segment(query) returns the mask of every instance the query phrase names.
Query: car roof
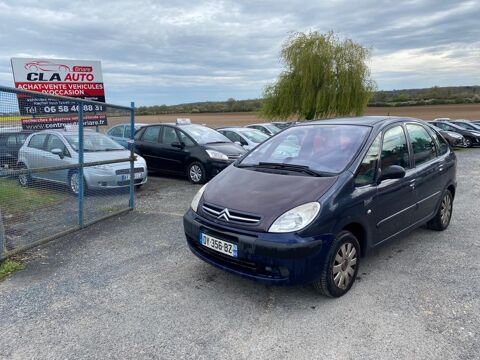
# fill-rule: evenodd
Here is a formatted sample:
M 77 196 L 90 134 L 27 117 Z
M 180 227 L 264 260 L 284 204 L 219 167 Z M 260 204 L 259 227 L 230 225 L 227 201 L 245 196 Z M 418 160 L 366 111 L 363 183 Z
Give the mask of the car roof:
M 215 130 L 226 130 L 241 131 L 245 131 L 256 130 L 254 129 L 248 129 L 244 127 L 236 126 L 229 126 L 225 127 L 218 128 Z
M 417 121 L 422 122 L 424 121 L 416 118 L 407 117 L 387 116 L 363 116 L 359 117 L 351 117 L 337 118 L 322 120 L 315 120 L 303 122 L 295 126 L 322 125 L 360 125 L 373 127 L 378 125 L 382 125 L 390 123 L 394 123 L 400 121 Z

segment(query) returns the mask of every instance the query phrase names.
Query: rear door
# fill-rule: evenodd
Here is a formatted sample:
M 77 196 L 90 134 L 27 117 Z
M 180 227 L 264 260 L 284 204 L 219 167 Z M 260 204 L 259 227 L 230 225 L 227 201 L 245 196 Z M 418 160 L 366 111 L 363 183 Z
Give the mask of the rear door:
M 443 170 L 443 165 L 441 161 L 437 159 L 437 145 L 435 141 L 424 126 L 416 123 L 407 123 L 406 126 L 409 140 L 413 155 L 413 160 L 416 171 L 415 194 L 417 198 L 417 206 L 414 212 L 414 223 L 426 220 L 434 214 L 442 191 L 442 179 L 441 174 Z
M 146 127 L 139 138 L 135 140 L 135 148 L 137 153 L 143 157 L 146 161 L 149 169 L 161 169 L 161 151 L 160 138 L 162 126 L 160 125 L 155 125 Z
M 413 219 L 413 215 L 415 208 L 416 199 L 415 194 L 415 170 L 411 165 L 410 152 L 406 136 L 402 125 L 398 124 L 389 128 L 384 131 L 382 148 L 380 160 L 380 171 L 385 170 L 388 166 L 395 165 L 402 166 L 406 171 L 406 176 L 401 179 L 390 179 L 382 181 L 377 187 L 377 195 L 372 203 L 372 211 L 371 215 L 377 230 L 374 242 L 377 244 L 393 237 L 409 227 Z

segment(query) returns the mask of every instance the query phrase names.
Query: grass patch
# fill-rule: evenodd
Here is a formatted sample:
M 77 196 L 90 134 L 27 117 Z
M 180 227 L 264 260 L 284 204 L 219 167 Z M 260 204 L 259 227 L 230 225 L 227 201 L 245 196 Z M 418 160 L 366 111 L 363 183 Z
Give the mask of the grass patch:
M 16 180 L 8 179 L 0 179 L 0 201 L 2 212 L 12 214 L 43 208 L 59 203 L 67 197 L 66 195 L 58 192 L 43 188 L 41 189 L 33 187 L 28 188 L 19 186 Z
M 10 274 L 16 271 L 23 270 L 25 267 L 22 263 L 8 259 L 0 263 L 0 280 L 1 280 Z

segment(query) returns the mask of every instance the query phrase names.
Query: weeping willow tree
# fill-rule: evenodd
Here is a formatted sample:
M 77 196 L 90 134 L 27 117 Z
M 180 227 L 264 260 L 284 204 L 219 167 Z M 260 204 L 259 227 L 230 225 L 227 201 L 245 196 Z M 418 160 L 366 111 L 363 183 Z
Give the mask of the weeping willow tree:
M 341 40 L 332 32 L 321 34 L 317 32 L 297 33 L 291 36 L 285 43 L 281 51 L 281 58 L 286 65 L 286 70 L 281 73 L 276 83 L 266 87 L 262 112 L 263 117 L 274 119 L 286 119 L 294 116 L 304 119 L 325 118 L 333 116 L 362 115 L 369 99 L 372 95 L 376 85 L 370 78 L 370 72 L 366 63 L 370 55 L 367 49 L 349 39 Z

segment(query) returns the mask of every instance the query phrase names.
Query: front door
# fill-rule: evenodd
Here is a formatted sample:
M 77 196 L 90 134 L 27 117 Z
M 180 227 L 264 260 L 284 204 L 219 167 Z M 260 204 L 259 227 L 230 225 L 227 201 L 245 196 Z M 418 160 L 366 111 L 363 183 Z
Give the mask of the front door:
M 53 167 L 67 165 L 70 163 L 70 155 L 64 143 L 58 136 L 50 134 L 47 139 L 46 144 L 46 149 L 44 156 L 43 163 L 45 167 Z M 44 178 L 49 180 L 58 182 L 67 183 L 68 179 L 68 170 L 61 170 L 49 171 L 44 174 Z M 63 151 L 62 157 L 56 154 L 51 153 L 53 149 L 59 149 Z
M 403 127 L 400 125 L 395 125 L 384 132 L 383 142 L 380 163 L 380 169 L 383 170 L 392 165 L 396 165 L 401 166 L 406 169 L 406 177 L 399 179 L 390 179 L 382 181 L 377 187 L 377 194 L 372 203 L 372 218 L 375 224 L 376 232 L 374 243 L 379 243 L 389 239 L 406 229 L 411 225 L 416 202 L 415 193 L 415 186 L 416 170 L 411 168 L 409 148 Z
M 188 155 L 188 151 L 184 142 L 180 141 L 177 131 L 174 127 L 164 125 L 161 138 L 161 165 L 163 170 L 170 172 L 180 173 L 184 173 L 184 166 L 186 159 Z

